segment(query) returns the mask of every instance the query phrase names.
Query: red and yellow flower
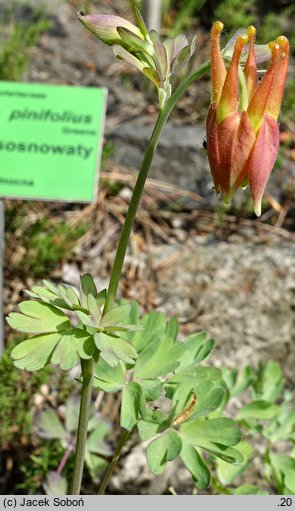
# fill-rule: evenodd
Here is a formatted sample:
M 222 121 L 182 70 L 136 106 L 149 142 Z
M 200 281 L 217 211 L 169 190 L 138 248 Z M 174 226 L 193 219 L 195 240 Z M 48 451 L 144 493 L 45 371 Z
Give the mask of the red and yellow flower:
M 223 25 L 219 20 L 213 24 L 211 32 L 211 69 L 212 91 L 211 103 L 207 118 L 207 142 L 208 156 L 216 192 L 221 194 L 224 201 L 229 202 L 237 188 L 249 184 L 256 215 L 260 216 L 262 198 L 267 181 L 275 162 L 279 147 L 279 128 L 277 120 L 279 113 L 284 89 L 288 65 L 289 49 L 289 41 L 282 35 L 268 45 L 271 53 L 271 61 L 262 81 L 258 84 L 256 60 L 254 45 L 257 30 L 252 26 L 248 27 L 247 34 L 238 36 L 236 40 L 231 61 L 227 71 L 220 47 L 220 35 L 223 29 Z M 241 55 L 248 43 L 248 50 L 247 59 L 243 70 L 240 63 Z

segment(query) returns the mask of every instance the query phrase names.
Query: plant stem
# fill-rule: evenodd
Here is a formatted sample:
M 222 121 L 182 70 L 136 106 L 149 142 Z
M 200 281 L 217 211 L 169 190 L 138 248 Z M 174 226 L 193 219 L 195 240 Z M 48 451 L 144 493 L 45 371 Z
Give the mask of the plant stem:
M 178 101 L 193 82 L 210 70 L 210 61 L 203 64 L 183 81 L 178 87 L 159 113 L 152 133 L 144 155 L 143 161 L 138 175 L 124 223 L 122 229 L 111 274 L 103 315 L 111 308 L 115 300 L 130 236 L 138 207 L 149 171 L 160 136 L 171 112 Z M 98 495 L 103 495 L 120 457 L 122 449 L 132 432 L 124 430 L 123 431 L 111 462 L 104 476 L 99 490 Z
M 82 375 L 83 377 L 80 404 L 79 418 L 77 434 L 77 440 L 75 456 L 73 477 L 69 495 L 79 495 L 81 486 L 84 464 L 85 452 L 87 437 L 87 429 L 88 425 L 89 411 L 92 388 L 92 384 L 94 376 L 94 362 L 92 358 L 88 360 L 81 359 L 81 363 Z
M 109 481 L 118 462 L 123 448 L 125 444 L 130 437 L 132 433 L 132 429 L 131 431 L 127 430 L 123 430 L 122 434 L 121 435 L 115 452 L 111 462 L 110 463 L 107 470 L 106 471 L 98 492 L 98 495 L 104 495 L 106 489 L 108 485 Z
M 137 179 L 124 223 L 122 229 L 112 270 L 103 313 L 104 314 L 111 308 L 115 299 L 120 279 L 128 244 L 134 221 L 143 190 L 160 136 L 171 112 L 175 105 L 185 92 L 192 82 L 199 78 L 210 69 L 210 61 L 203 64 L 183 81 L 174 92 L 159 113 L 152 133 L 144 155 L 144 157 Z

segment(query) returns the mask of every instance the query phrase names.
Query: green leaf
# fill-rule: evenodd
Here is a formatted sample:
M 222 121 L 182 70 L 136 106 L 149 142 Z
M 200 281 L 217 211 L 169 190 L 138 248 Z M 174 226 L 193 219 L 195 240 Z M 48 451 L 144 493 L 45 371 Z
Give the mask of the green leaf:
M 221 405 L 218 396 L 221 396 L 221 391 L 224 395 L 225 389 L 225 384 L 221 377 L 221 372 L 219 369 L 211 367 L 203 367 L 199 366 L 187 370 L 186 372 L 176 373 L 164 384 L 164 390 L 168 398 L 172 400 L 175 391 L 182 382 L 193 389 L 197 399 L 197 403 L 193 413 L 197 415 L 205 415 L 214 410 L 212 409 Z M 212 392 L 213 393 L 209 398 L 208 393 Z
M 75 346 L 77 353 L 81 359 L 85 359 L 86 360 L 92 358 L 95 350 L 95 345 L 93 336 L 88 333 L 87 331 L 76 328 L 71 330 L 71 334 L 68 334 L 71 336 L 72 342 Z
M 117 29 L 116 29 L 124 44 L 122 45 L 125 46 L 128 50 L 129 51 L 143 51 L 145 52 L 148 47 L 147 42 L 139 37 L 131 31 L 124 27 L 117 27 Z
M 207 465 L 198 452 L 198 450 L 193 446 L 184 442 L 183 442 L 181 451 L 180 456 L 182 460 L 188 469 L 191 473 L 196 484 L 197 488 L 203 490 L 209 487 L 211 480 L 211 476 L 210 471 Z
M 147 448 L 146 451 L 147 460 L 149 467 L 153 473 L 157 474 L 161 474 L 164 470 L 167 462 L 173 460 L 178 456 L 180 452 L 182 447 L 182 443 L 181 439 L 176 431 L 172 429 L 168 430 L 150 443 Z
M 202 361 L 209 356 L 214 346 L 214 342 L 211 338 L 208 341 L 206 332 L 201 332 L 197 334 L 193 334 L 188 337 L 183 341 L 184 347 L 184 351 L 180 360 L 180 364 L 176 371 L 178 373 L 188 369 L 194 366 Z
M 266 419 L 271 419 L 275 417 L 279 414 L 280 410 L 279 406 L 269 402 L 262 400 L 256 400 L 258 401 L 253 401 L 240 409 L 237 416 L 238 419 L 246 419 L 251 418 L 263 420 Z
M 138 324 L 139 320 L 139 308 L 138 303 L 134 300 L 133 299 L 130 303 L 123 299 L 122 299 L 118 301 L 118 305 L 122 305 L 129 304 L 130 308 L 130 309 L 128 316 L 127 314 L 124 320 L 122 320 L 121 325 L 129 324 L 136 325 Z M 143 327 L 140 329 L 142 330 L 145 328 Z
M 164 314 L 157 311 L 153 311 L 148 314 L 144 315 L 139 322 L 140 326 L 144 327 L 144 331 L 140 331 L 135 333 L 129 334 L 129 339 L 132 344 L 138 353 L 139 352 L 152 341 L 158 340 L 162 337 L 166 337 L 166 318 Z
M 29 371 L 35 371 L 40 369 L 49 363 L 53 350 L 61 338 L 61 334 L 57 333 L 39 335 L 24 341 L 17 345 L 11 352 L 11 357 L 15 360 L 14 365 L 21 369 L 25 369 Z
M 163 41 L 163 44 L 166 50 L 167 59 L 167 63 L 168 69 L 170 69 L 173 57 L 174 45 L 174 41 L 172 38 L 168 38 Z
M 106 289 L 101 290 L 96 296 L 96 302 L 98 307 L 101 308 L 104 304 L 106 300 Z
M 59 295 L 67 304 L 69 309 L 73 309 L 73 305 L 74 305 L 72 301 L 72 293 L 67 290 L 72 289 L 62 284 L 61 283 L 58 287 L 58 291 Z M 74 300 L 76 301 L 76 305 L 77 307 L 77 302 L 74 297 Z
M 74 289 L 68 286 L 60 285 L 57 287 L 50 283 L 44 280 L 43 283 L 44 287 L 40 286 L 33 286 L 31 291 L 25 291 L 26 294 L 31 297 L 37 299 L 61 309 L 74 310 L 79 309 L 85 312 L 85 308 L 80 305 L 79 299 Z
M 45 279 L 43 279 L 42 282 L 45 288 L 46 288 L 51 292 L 54 294 L 58 295 L 58 290 L 57 286 L 56 286 L 51 282 Z
M 156 53 L 156 58 L 154 59 L 156 66 L 163 78 L 168 77 L 169 77 L 170 73 L 170 68 L 169 70 L 168 64 L 167 53 L 165 45 L 162 43 L 158 34 L 155 30 L 151 30 L 149 33 L 150 38 L 152 41 L 154 47 L 155 55 Z
M 172 64 L 171 69 L 172 74 L 177 74 L 181 69 L 183 67 L 187 64 L 190 58 L 190 46 L 185 46 L 187 47 L 183 48 L 173 60 Z
M 87 298 L 89 294 L 93 295 L 95 298 L 97 295 L 97 290 L 93 279 L 91 275 L 89 274 L 85 274 L 80 277 L 80 289 L 81 305 L 85 308 L 87 308 Z
M 90 473 L 91 477 L 93 481 L 97 480 L 106 469 L 108 465 L 108 461 L 107 461 L 103 458 L 102 457 L 92 453 L 90 451 L 86 450 L 85 457 L 85 463 Z
M 126 369 L 123 363 L 120 361 L 116 367 L 112 367 L 101 358 L 100 358 L 96 368 L 96 373 L 94 381 L 94 387 L 98 387 L 106 392 L 115 392 L 123 389 L 125 382 L 125 375 Z
M 179 372 L 175 371 L 175 374 L 169 379 L 169 383 L 177 384 L 183 381 L 190 381 L 193 387 L 201 381 L 207 380 L 218 381 L 222 385 L 224 385 L 222 378 L 222 374 L 220 370 L 216 368 L 212 367 L 195 366 L 184 371 Z
M 58 307 L 68 309 L 70 310 L 71 308 L 64 300 L 59 297 L 58 292 L 56 287 L 56 293 L 54 293 L 45 287 L 39 286 L 33 286 L 31 290 L 32 291 L 26 290 L 25 293 L 32 298 L 35 298 L 44 302 L 52 305 Z
M 161 78 L 159 74 L 156 70 L 153 69 L 148 67 L 144 67 L 142 70 L 143 74 L 150 80 L 154 83 L 157 88 L 161 87 L 162 83 Z
M 76 365 L 79 362 L 80 358 L 85 359 L 90 359 L 94 353 L 95 347 L 93 338 L 87 331 L 79 329 L 71 329 L 62 336 L 56 348 L 55 349 L 51 359 L 52 364 L 59 365 L 61 369 L 66 370 L 70 369 Z
M 222 381 L 214 380 L 206 380 L 195 386 L 195 391 L 197 398 L 197 402 L 192 412 L 190 419 L 192 419 L 203 416 L 206 416 L 214 411 L 218 409 L 222 402 L 225 394 L 225 386 Z
M 233 490 L 233 494 L 240 495 L 268 495 L 268 493 L 267 491 L 262 489 L 257 486 L 249 484 L 244 484 Z
M 202 448 L 217 457 L 223 460 L 228 463 L 235 464 L 239 464 L 243 463 L 243 456 L 237 448 L 229 447 L 219 444 L 212 442 L 204 442 Z
M 101 313 L 99 308 L 95 297 L 91 294 L 90 293 L 87 297 L 87 307 L 93 320 L 95 324 L 99 325 L 101 320 Z
M 231 395 L 233 396 L 237 396 L 243 393 L 251 384 L 253 380 L 254 375 L 254 371 L 252 367 L 244 367 L 240 373 L 239 373 L 236 382 L 235 380 L 235 384 L 231 390 Z
M 113 308 L 104 315 L 100 323 L 102 327 L 117 325 L 121 325 L 128 315 L 129 315 L 131 307 L 129 303 L 126 304 L 117 306 Z
M 136 23 L 144 37 L 146 38 L 147 34 L 148 36 L 148 31 L 144 21 L 142 17 L 140 12 L 136 6 L 135 7 L 134 11 L 136 22 Z
M 75 313 L 79 320 L 80 320 L 82 324 L 88 327 L 96 327 L 98 326 L 89 315 L 84 312 L 79 310 L 75 310 Z
M 273 443 L 284 439 L 289 439 L 295 430 L 295 408 L 293 408 L 282 414 L 278 418 L 279 426 L 278 424 L 274 424 L 270 431 L 264 429 L 265 436 L 273 442 Z
M 142 420 L 139 421 L 137 426 L 139 435 L 141 439 L 141 440 L 145 441 L 150 439 L 157 435 L 159 433 L 163 431 L 163 428 L 161 423 L 164 419 L 160 411 L 160 422 L 150 422 Z M 158 411 L 154 411 L 155 418 L 156 420 L 156 415 L 159 415 Z
M 88 425 L 88 432 L 94 431 L 95 430 L 99 430 L 102 439 L 108 435 L 112 428 L 112 424 L 102 417 L 100 413 L 96 411 L 96 408 L 93 402 L 92 404 L 92 410 L 90 410 Z
M 111 332 L 120 332 L 120 336 L 124 335 L 125 332 L 130 332 L 142 330 L 142 327 L 141 327 L 137 325 L 125 325 L 124 323 L 124 326 L 119 325 L 109 326 L 104 327 L 103 331 L 106 333 Z
M 144 64 L 137 58 L 131 53 L 121 46 L 116 44 L 115 43 L 112 47 L 113 52 L 116 58 L 120 59 L 118 60 L 123 60 L 135 67 L 140 71 L 142 71 L 144 67 Z
M 180 34 L 173 38 L 174 43 L 173 48 L 173 58 L 175 58 L 182 50 L 188 46 L 188 41 L 186 35 L 182 34 Z
M 226 418 L 214 418 L 216 419 L 206 420 L 199 419 L 183 423 L 180 427 L 180 433 L 184 443 L 185 442 L 200 447 L 205 450 L 229 463 L 243 463 L 243 457 L 240 451 L 231 447 L 240 441 L 242 434 L 233 420 Z
M 42 303 L 35 301 L 26 301 L 19 304 L 19 309 L 22 313 L 10 313 L 7 319 L 8 324 L 13 328 L 22 332 L 29 333 L 44 333 L 55 332 L 64 330 L 70 326 L 69 320 L 65 314 L 55 307 L 48 304 Z
M 265 366 L 262 362 L 259 368 L 257 380 L 252 384 L 255 390 L 258 397 L 265 401 L 275 402 L 280 395 L 284 387 L 285 381 L 282 375 L 282 371 L 278 363 L 272 360 L 270 360 Z
M 66 290 L 66 294 L 68 301 L 68 303 L 72 306 L 80 306 L 80 302 L 78 297 L 75 291 L 72 287 L 67 287 Z
M 47 439 L 55 439 L 64 440 L 67 438 L 67 434 L 56 412 L 52 408 L 44 411 L 38 412 L 37 413 L 34 419 L 34 425 L 38 428 L 37 433 L 39 437 Z
M 119 360 L 129 364 L 134 364 L 134 360 L 137 356 L 135 349 L 126 341 L 118 337 L 107 335 L 104 333 L 94 333 L 94 339 L 96 346 L 101 352 L 101 356 L 109 365 L 113 367 L 119 364 Z
M 226 446 L 234 446 L 241 440 L 242 434 L 237 425 L 232 419 L 223 417 L 219 418 L 216 418 L 209 420 L 198 419 L 181 424 L 181 433 L 190 444 L 201 446 L 203 445 L 203 441 L 208 442 L 208 441 Z
M 179 384 L 176 389 L 173 395 L 169 417 L 171 423 L 173 419 L 184 411 L 190 404 L 194 398 L 193 393 L 193 388 L 190 381 L 184 381 Z
M 274 454 L 270 453 L 269 459 L 277 480 L 283 490 L 284 494 L 295 495 L 295 459 L 289 456 L 281 454 Z
M 192 382 L 191 378 L 182 381 L 178 386 L 173 396 L 171 414 L 172 412 L 172 418 L 182 413 L 194 399 L 196 402 L 184 420 L 191 420 L 209 414 L 218 408 L 222 402 L 225 392 L 225 386 L 222 381 L 216 380 L 205 380 L 198 383 Z
M 70 396 L 67 400 L 66 402 L 65 409 L 66 410 L 65 415 L 65 427 L 67 431 L 71 433 L 76 432 L 78 426 L 79 410 L 80 399 L 79 396 Z
M 252 367 L 247 366 L 242 369 L 240 373 L 236 370 L 230 370 L 227 368 L 223 368 L 223 376 L 230 391 L 230 396 L 237 396 L 244 392 L 251 384 L 254 378 L 254 371 Z
M 143 391 L 145 400 L 148 401 L 154 401 L 160 397 L 162 390 L 162 382 L 156 379 L 146 379 L 148 380 L 143 380 L 142 379 L 141 384 Z
M 142 390 L 139 384 L 135 382 L 130 382 L 123 390 L 122 395 L 121 414 L 120 419 L 120 423 L 121 427 L 131 431 L 137 422 L 140 415 L 143 414 L 144 406 L 144 402 Z
M 176 317 L 172 317 L 168 322 L 166 328 L 166 336 L 174 340 L 177 340 L 178 330 L 179 332 L 179 326 L 178 321 Z
M 249 462 L 253 455 L 254 450 L 251 444 L 242 440 L 237 447 L 242 454 L 244 459 L 243 465 L 233 465 L 226 462 L 220 459 L 217 460 L 217 474 L 218 478 L 222 485 L 226 486 L 230 484 L 238 477 L 248 469 L 250 465 Z
M 134 374 L 136 378 L 140 378 L 147 379 L 165 375 L 170 372 L 174 371 L 178 367 L 180 358 L 184 349 L 182 343 L 166 337 L 162 337 L 160 341 L 156 339 L 148 344 L 139 355 L 136 362 Z
M 56 472 L 50 471 L 47 475 L 45 482 L 43 485 L 46 494 L 49 495 L 57 495 L 55 496 L 67 495 L 67 492 L 68 486 L 66 478 L 62 476 Z
M 110 424 L 104 421 L 100 420 L 98 423 L 96 428 L 92 431 L 88 437 L 86 447 L 89 452 L 100 455 L 105 456 L 109 456 L 112 454 L 112 450 L 105 440 L 106 435 L 110 432 L 111 428 Z

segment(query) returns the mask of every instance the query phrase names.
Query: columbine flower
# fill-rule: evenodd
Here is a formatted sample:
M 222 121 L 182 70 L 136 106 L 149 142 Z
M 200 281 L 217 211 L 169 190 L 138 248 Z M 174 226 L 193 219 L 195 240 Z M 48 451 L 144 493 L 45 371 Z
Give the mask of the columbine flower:
M 160 108 L 162 108 L 171 95 L 171 85 L 170 80 L 173 75 L 177 74 L 180 70 L 190 59 L 195 49 L 196 40 L 195 39 L 189 44 L 187 38 L 183 35 L 178 35 L 175 39 L 168 38 L 162 43 L 156 31 L 152 30 L 149 33 L 140 14 L 136 9 L 136 15 L 138 27 L 120 17 L 111 15 L 84 15 L 82 11 L 78 13 L 79 20 L 84 24 L 87 29 L 103 42 L 111 46 L 116 57 L 129 63 L 138 69 L 156 85 L 158 92 Z
M 260 217 L 262 196 L 269 176 L 276 160 L 279 146 L 279 129 L 277 121 L 283 94 L 288 65 L 289 45 L 287 38 L 282 35 L 268 45 L 271 53 L 271 61 L 262 81 L 258 83 L 255 51 L 254 46 L 256 31 L 253 26 L 248 27 L 246 34 L 239 35 L 236 39 L 230 64 L 227 71 L 219 44 L 220 34 L 223 29 L 223 24 L 218 21 L 213 24 L 211 35 L 211 68 L 212 90 L 211 103 L 207 118 L 207 145 L 209 161 L 216 191 L 221 194 L 224 201 L 229 202 L 237 188 L 249 184 L 256 215 Z M 248 43 L 248 51 L 244 70 L 240 65 L 242 53 Z

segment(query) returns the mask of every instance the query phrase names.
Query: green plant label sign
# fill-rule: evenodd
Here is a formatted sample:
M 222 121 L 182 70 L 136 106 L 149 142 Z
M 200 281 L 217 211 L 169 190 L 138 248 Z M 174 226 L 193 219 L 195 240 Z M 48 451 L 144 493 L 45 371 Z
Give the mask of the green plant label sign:
M 95 202 L 102 145 L 107 93 L 106 89 L 4 82 L 0 83 L 0 197 L 80 202 Z

